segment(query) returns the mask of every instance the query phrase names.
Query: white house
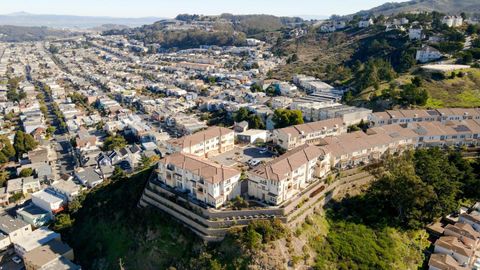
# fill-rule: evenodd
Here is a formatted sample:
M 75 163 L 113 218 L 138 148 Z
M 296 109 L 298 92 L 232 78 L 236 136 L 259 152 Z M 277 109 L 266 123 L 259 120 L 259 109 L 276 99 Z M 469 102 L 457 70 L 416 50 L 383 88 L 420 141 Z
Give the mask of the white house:
M 194 134 L 167 141 L 167 149 L 169 153 L 180 152 L 200 156 L 208 156 L 233 150 L 234 146 L 234 131 L 223 127 L 211 127 L 206 130 L 198 132 Z
M 167 185 L 187 193 L 195 199 L 215 208 L 218 208 L 228 201 L 240 195 L 240 180 L 241 172 L 231 168 L 222 166 L 205 159 L 193 155 L 180 153 L 175 153 L 160 160 L 158 167 L 158 179 Z
M 443 57 L 443 54 L 438 50 L 432 47 L 428 46 L 423 46 L 421 49 L 417 50 L 416 55 L 416 60 L 422 63 L 424 63 L 432 61 L 437 60 Z
M 249 177 L 248 188 L 248 195 L 273 205 L 278 205 L 294 197 L 302 190 L 310 184 L 323 177 L 330 171 L 329 159 L 326 153 L 317 147 L 309 145 L 304 145 L 290 151 L 274 160 L 265 164 L 260 165 L 247 172 Z
M 372 18 L 367 19 L 369 20 L 363 20 L 359 21 L 358 26 L 360 28 L 366 28 L 372 25 L 374 25 L 374 22 Z

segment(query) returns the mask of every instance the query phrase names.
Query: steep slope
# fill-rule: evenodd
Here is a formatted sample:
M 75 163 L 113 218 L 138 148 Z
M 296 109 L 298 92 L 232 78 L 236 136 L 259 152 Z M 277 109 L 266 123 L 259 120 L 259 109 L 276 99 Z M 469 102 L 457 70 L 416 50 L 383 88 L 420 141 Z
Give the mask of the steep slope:
M 480 1 L 476 0 L 414 0 L 410 1 L 401 3 L 387 3 L 369 10 L 361 11 L 356 14 L 361 15 L 373 14 L 377 15 L 381 14 L 386 15 L 396 14 L 404 12 L 425 11 L 437 11 L 442 13 L 451 14 L 455 14 L 463 12 L 474 13 L 480 13 Z

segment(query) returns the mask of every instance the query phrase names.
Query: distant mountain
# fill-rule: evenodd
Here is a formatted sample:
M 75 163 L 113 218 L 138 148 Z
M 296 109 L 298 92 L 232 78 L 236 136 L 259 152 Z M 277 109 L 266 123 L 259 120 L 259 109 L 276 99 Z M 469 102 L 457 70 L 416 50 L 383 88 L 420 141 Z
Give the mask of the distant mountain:
M 360 11 L 356 14 L 361 15 L 366 15 L 371 14 L 380 15 L 378 14 L 389 15 L 405 12 L 432 11 L 437 11 L 442 13 L 451 14 L 458 14 L 462 12 L 471 13 L 480 13 L 480 0 L 412 0 L 412 1 L 397 3 L 386 3 L 382 5 L 369 10 Z
M 97 17 L 65 15 L 48 15 L 32 14 L 24 12 L 18 12 L 4 15 L 0 15 L 0 25 L 26 26 L 30 27 L 35 26 L 45 26 L 51 28 L 72 28 L 83 29 L 92 28 L 104 25 L 124 25 L 130 27 L 135 27 L 156 22 L 163 18 L 152 17 L 136 18 Z

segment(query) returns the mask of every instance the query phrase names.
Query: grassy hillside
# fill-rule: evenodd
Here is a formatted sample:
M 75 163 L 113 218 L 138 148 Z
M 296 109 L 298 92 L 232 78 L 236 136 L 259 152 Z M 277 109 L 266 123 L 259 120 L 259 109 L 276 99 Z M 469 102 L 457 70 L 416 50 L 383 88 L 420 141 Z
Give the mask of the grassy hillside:
M 468 11 L 470 13 L 476 13 L 480 12 L 480 2 L 476 0 L 415 0 L 401 3 L 387 3 L 372 9 L 366 11 L 362 11 L 356 14 L 363 15 L 371 14 L 380 15 L 378 14 L 388 15 L 418 11 L 429 11 L 427 12 L 435 11 L 450 14 L 454 14 Z
M 427 81 L 423 84 L 429 93 L 430 98 L 425 107 L 480 107 L 480 69 L 470 69 L 465 71 L 466 75 L 463 77 L 456 77 L 453 79 L 448 78 L 444 80 L 435 80 Z
M 455 78 L 451 78 L 451 74 L 445 74 L 445 78 L 441 79 L 440 78 L 432 79 L 427 76 L 419 76 L 423 79 L 421 88 L 425 89 L 429 93 L 429 98 L 426 104 L 421 107 L 428 108 L 461 107 L 480 107 L 480 69 L 471 68 L 463 71 L 464 76 L 459 77 L 459 72 L 456 72 Z M 401 86 L 410 83 L 415 76 L 410 74 L 405 74 L 400 76 L 390 83 L 382 83 L 377 91 L 372 86 L 362 91 L 351 103 L 357 105 L 368 106 L 374 108 L 382 108 L 381 102 L 372 105 L 372 101 L 377 97 L 381 96 L 383 92 L 390 88 L 392 83 L 397 86 L 397 91 L 401 91 Z M 387 108 L 389 104 L 382 104 Z

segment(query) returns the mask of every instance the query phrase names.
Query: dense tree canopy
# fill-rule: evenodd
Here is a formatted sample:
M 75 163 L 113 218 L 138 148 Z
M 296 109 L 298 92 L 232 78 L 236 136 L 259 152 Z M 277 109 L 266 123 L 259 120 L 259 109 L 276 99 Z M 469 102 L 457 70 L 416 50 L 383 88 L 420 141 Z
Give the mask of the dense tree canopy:
M 273 120 L 276 128 L 282 128 L 290 126 L 304 123 L 303 116 L 302 112 L 298 110 L 278 109 L 274 112 Z
M 346 199 L 333 208 L 337 207 L 335 214 L 339 217 L 348 217 L 356 221 L 360 220 L 367 224 L 375 226 L 383 226 L 388 225 L 403 228 L 419 228 L 439 217 L 444 216 L 459 209 L 459 201 L 466 199 L 476 200 L 480 198 L 478 191 L 480 180 L 478 173 L 480 170 L 478 161 L 472 162 L 464 159 L 458 152 L 434 148 L 430 149 L 422 149 L 397 157 L 389 157 L 381 168 L 374 171 L 374 175 L 378 178 L 371 186 L 364 195 L 354 197 Z

